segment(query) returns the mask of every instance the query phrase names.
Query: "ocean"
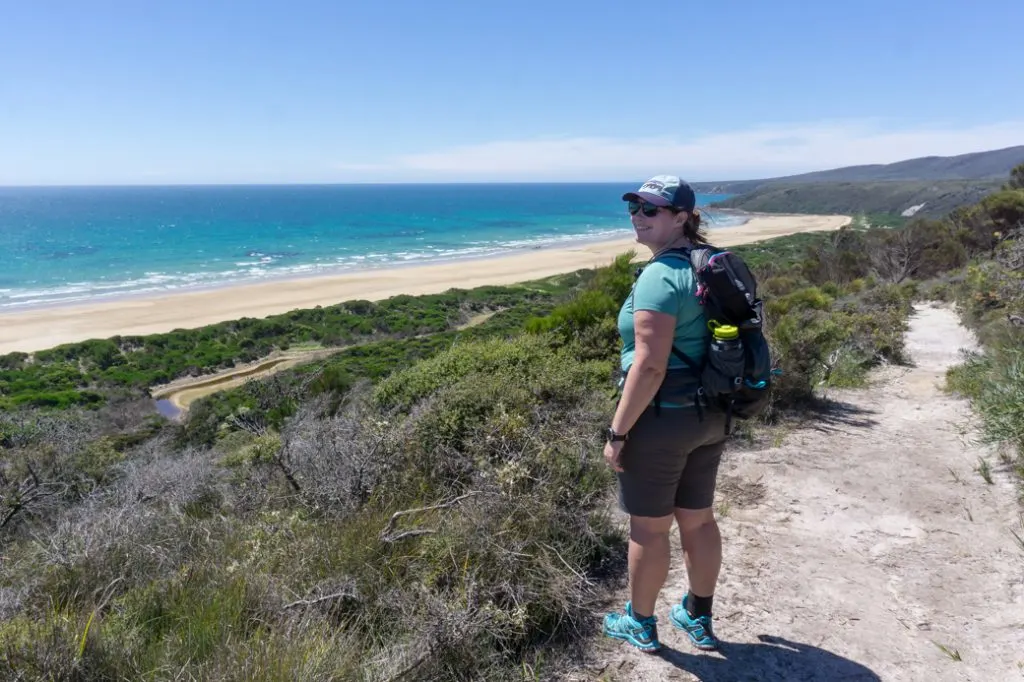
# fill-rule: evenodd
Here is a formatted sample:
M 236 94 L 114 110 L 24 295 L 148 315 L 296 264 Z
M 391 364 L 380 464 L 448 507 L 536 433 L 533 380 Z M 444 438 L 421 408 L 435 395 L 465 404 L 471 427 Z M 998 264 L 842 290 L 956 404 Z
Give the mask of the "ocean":
M 638 184 L 594 184 L 341 185 L 110 187 L 0 187 L 0 311 L 100 300 L 145 293 L 176 292 L 278 278 L 296 278 L 368 268 L 494 256 L 510 252 L 627 236 L 633 233 L 620 195 Z M 712 213 L 712 229 L 738 224 L 737 217 Z M 728 195 L 698 195 L 702 206 Z

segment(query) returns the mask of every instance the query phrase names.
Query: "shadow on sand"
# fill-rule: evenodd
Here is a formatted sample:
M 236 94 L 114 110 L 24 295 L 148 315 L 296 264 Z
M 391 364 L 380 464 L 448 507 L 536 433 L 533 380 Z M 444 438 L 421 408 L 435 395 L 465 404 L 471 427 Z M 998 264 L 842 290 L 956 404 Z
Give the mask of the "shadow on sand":
M 867 409 L 853 404 L 826 398 L 820 398 L 806 408 L 803 416 L 802 425 L 819 431 L 828 432 L 839 430 L 849 430 L 849 428 L 870 428 L 879 422 L 871 416 L 879 414 L 876 410 Z
M 776 682 L 825 681 L 876 682 L 880 680 L 879 676 L 865 666 L 820 648 L 787 640 L 781 637 L 760 634 L 758 643 L 736 643 L 722 642 L 719 653 L 703 654 L 686 653 L 665 645 L 657 655 L 676 667 L 693 675 L 702 682 Z

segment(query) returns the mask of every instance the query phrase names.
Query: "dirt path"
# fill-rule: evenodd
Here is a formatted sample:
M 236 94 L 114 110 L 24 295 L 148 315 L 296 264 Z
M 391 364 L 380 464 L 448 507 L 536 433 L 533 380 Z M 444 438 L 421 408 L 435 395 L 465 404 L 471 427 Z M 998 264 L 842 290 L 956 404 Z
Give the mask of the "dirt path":
M 664 653 L 653 657 L 602 637 L 595 655 L 598 661 L 571 679 L 636 680 L 966 680 L 989 681 L 1024 680 L 1024 555 L 1009 530 L 1021 527 L 1014 483 L 989 449 L 971 443 L 969 404 L 940 391 L 945 369 L 958 361 L 958 349 L 976 345 L 950 309 L 923 304 L 912 318 L 907 343 L 915 368 L 888 367 L 875 372 L 870 389 L 832 392 L 835 409 L 827 416 L 789 433 L 778 448 L 729 454 L 723 468 L 718 505 L 725 545 L 725 562 L 716 601 L 717 634 L 726 642 L 720 654 L 701 655 L 668 623 L 667 610 L 688 584 L 678 553 L 657 611 Z M 976 471 L 980 455 L 992 465 L 994 484 L 988 485 Z

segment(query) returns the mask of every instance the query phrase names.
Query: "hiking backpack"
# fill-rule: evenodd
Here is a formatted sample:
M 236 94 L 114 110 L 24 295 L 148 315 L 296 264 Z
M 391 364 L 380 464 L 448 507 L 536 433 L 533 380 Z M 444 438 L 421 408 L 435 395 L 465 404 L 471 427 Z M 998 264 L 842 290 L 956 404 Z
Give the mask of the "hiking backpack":
M 726 433 L 731 431 L 732 418 L 749 419 L 763 412 L 769 402 L 773 370 L 769 346 L 763 332 L 763 303 L 757 296 L 757 281 L 742 259 L 732 252 L 708 247 L 672 249 L 665 253 L 676 253 L 689 260 L 698 284 L 697 295 L 703 305 L 710 330 L 722 325 L 732 325 L 738 329 L 738 339 L 726 341 L 716 339 L 714 333 L 709 337 L 704 364 L 700 366 L 673 345 L 672 351 L 700 378 L 700 384 L 694 401 L 699 411 L 703 407 L 718 408 L 726 412 Z

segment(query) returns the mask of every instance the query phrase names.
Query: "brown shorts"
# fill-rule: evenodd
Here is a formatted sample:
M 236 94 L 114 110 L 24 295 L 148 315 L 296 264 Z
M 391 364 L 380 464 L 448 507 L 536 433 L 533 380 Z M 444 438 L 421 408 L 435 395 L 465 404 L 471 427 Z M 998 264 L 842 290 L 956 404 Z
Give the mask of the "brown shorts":
M 674 509 L 703 509 L 712 506 L 718 470 L 725 443 L 725 414 L 706 410 L 701 421 L 695 409 L 663 407 L 657 416 L 653 407 L 648 407 L 631 430 L 621 453 L 621 464 L 624 471 L 619 473 L 619 501 L 623 510 L 633 516 L 660 517 L 672 514 Z

